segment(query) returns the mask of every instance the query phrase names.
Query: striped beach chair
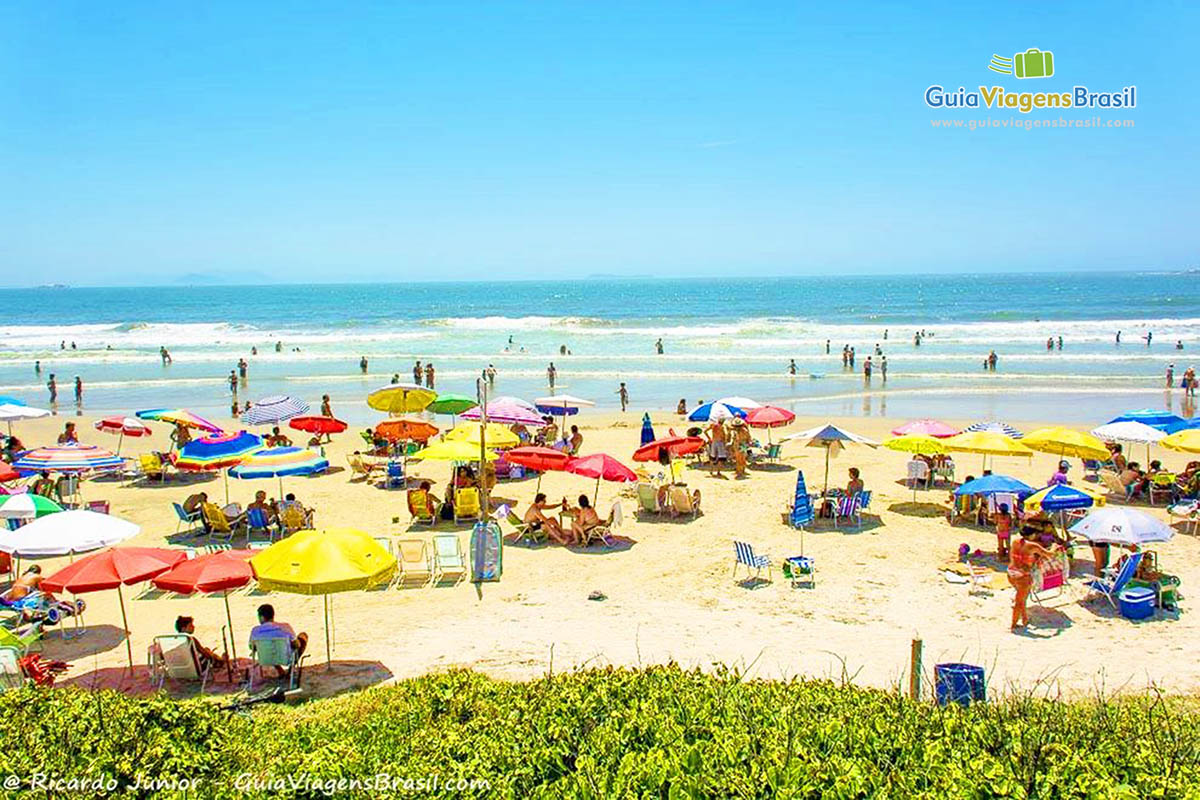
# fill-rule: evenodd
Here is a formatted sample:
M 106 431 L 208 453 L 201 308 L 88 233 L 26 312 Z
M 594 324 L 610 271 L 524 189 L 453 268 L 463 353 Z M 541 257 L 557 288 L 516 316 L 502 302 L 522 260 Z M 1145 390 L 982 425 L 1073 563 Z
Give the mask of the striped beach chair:
M 753 548 L 749 543 L 734 541 L 735 553 L 735 564 L 733 574 L 736 577 L 739 566 L 746 566 L 747 578 L 750 578 L 750 570 L 754 570 L 754 579 L 760 578 L 763 569 L 767 569 L 767 579 L 770 580 L 771 561 L 768 555 L 755 553 Z

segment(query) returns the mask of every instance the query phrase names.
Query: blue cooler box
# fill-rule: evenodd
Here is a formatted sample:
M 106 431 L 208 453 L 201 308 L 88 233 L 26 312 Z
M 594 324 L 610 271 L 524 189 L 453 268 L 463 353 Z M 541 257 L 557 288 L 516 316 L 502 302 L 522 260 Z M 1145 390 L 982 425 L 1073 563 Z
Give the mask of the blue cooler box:
M 1139 587 L 1122 590 L 1118 596 L 1120 613 L 1126 618 L 1135 620 L 1151 618 L 1154 614 L 1156 597 L 1154 589 Z

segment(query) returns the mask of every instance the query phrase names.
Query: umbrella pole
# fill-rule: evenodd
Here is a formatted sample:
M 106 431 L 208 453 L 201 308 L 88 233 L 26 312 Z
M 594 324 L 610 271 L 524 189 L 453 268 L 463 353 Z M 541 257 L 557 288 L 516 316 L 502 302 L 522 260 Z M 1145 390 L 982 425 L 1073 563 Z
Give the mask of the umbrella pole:
M 230 644 L 233 660 L 235 663 L 237 659 L 236 646 L 236 638 L 234 634 L 230 608 L 228 600 L 228 589 L 223 589 L 223 596 L 227 617 L 230 634 Z
M 120 455 L 121 447 L 123 442 L 123 438 L 124 434 L 122 429 L 119 434 L 118 447 L 116 453 L 118 455 Z
M 230 501 L 229 495 L 228 472 L 228 467 L 223 472 L 224 483 L 225 493 L 226 505 L 228 505 Z
M 827 444 L 826 448 L 825 470 L 824 481 L 823 498 L 828 492 L 828 481 L 829 471 L 830 451 L 831 447 Z
M 327 661 L 327 667 L 331 668 L 331 650 L 330 627 L 330 617 L 329 594 L 323 595 L 324 607 L 324 618 L 326 639 Z
M 600 478 L 598 475 L 596 482 L 593 500 L 593 507 L 595 507 L 598 500 L 598 490 L 600 483 Z
M 120 584 L 117 584 L 117 589 L 121 609 L 123 626 L 126 638 L 127 654 L 128 658 L 129 668 L 132 672 L 133 666 L 131 639 L 131 635 L 129 629 L 123 595 Z

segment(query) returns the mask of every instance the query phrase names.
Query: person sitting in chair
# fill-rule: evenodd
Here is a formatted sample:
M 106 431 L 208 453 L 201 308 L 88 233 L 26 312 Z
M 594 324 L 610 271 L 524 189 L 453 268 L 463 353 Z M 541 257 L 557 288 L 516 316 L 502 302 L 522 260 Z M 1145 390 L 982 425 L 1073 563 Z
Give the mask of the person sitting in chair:
M 64 431 L 57 437 L 57 444 L 62 445 L 73 445 L 78 444 L 78 438 L 76 430 L 76 426 L 74 422 L 67 422 L 64 427 Z
M 259 624 L 253 627 L 250 634 L 249 645 L 252 652 L 256 651 L 256 641 L 273 638 L 286 638 L 289 642 L 294 653 L 294 661 L 298 661 L 306 649 L 308 638 L 307 634 L 303 632 L 296 634 L 290 624 L 275 622 L 275 611 L 271 603 L 258 606 L 257 613 Z M 286 671 L 281 667 L 276 667 L 280 677 L 286 675 Z
M 193 652 L 198 664 L 202 670 L 206 667 L 217 668 L 229 668 L 229 659 L 225 656 L 218 655 L 215 651 L 201 644 L 195 636 L 195 629 L 193 617 L 187 616 L 178 616 L 175 622 L 175 629 L 177 633 L 189 635 L 192 646 Z
M 572 522 L 572 535 L 576 543 L 583 544 L 587 539 L 587 535 L 590 530 L 603 524 L 611 524 L 612 516 L 607 520 L 602 522 L 586 495 L 581 494 L 578 499 L 578 508 L 574 509 L 574 516 Z
M 276 520 L 277 516 L 275 505 L 267 502 L 267 496 L 265 491 L 260 490 L 255 493 L 255 498 L 253 502 L 248 505 L 247 510 L 254 509 L 261 511 L 267 524 L 271 524 Z
M 547 498 L 545 494 L 540 492 L 535 495 L 534 500 L 526 511 L 522 521 L 529 525 L 530 530 L 534 532 L 545 530 L 548 536 L 559 544 L 567 544 L 570 540 L 566 537 L 558 521 L 549 516 L 544 512 L 562 507 L 562 503 L 551 506 L 546 503 Z
M 312 526 L 316 510 L 307 508 L 297 500 L 295 494 L 290 492 L 286 494 L 284 499 L 278 503 L 278 513 L 281 517 L 284 512 L 290 509 L 294 509 L 300 512 L 304 519 L 305 525 Z

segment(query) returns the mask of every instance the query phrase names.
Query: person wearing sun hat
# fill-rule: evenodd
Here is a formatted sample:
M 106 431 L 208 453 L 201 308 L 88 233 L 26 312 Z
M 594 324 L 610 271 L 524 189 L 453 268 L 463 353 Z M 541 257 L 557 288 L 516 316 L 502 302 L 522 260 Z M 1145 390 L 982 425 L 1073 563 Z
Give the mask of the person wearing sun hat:
M 731 422 L 731 441 L 736 477 L 745 478 L 751 438 L 748 427 L 744 419 L 735 417 Z

